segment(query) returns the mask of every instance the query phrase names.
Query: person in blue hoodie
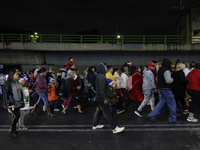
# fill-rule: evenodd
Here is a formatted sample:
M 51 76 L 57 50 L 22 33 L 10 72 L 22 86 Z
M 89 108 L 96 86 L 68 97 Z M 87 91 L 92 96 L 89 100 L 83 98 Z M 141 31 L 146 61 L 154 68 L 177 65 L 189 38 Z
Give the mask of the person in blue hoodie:
M 124 127 L 118 127 L 116 124 L 115 120 L 113 119 L 111 111 L 109 105 L 109 98 L 108 98 L 110 94 L 110 89 L 108 81 L 105 76 L 106 72 L 107 72 L 107 68 L 106 64 L 101 62 L 101 63 L 98 64 L 96 69 L 97 75 L 95 84 L 96 88 L 96 91 L 97 105 L 93 120 L 93 125 L 92 129 L 94 130 L 96 129 L 100 129 L 104 127 L 104 125 L 99 125 L 99 122 L 102 115 L 104 115 L 107 120 L 111 126 L 113 130 L 113 133 L 118 133 L 123 131 L 124 129 Z

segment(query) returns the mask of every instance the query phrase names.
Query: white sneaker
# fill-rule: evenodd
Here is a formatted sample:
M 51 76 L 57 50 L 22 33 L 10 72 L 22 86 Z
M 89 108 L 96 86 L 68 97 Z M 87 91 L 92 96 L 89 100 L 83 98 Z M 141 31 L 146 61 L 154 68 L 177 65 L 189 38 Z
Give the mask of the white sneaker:
M 28 130 L 28 127 L 24 126 L 23 127 L 19 127 L 18 130 Z
M 44 105 L 43 107 L 43 111 L 46 111 L 46 107 Z
M 134 113 L 138 116 L 141 117 L 143 117 L 139 111 L 135 111 Z
M 53 110 L 57 112 L 60 110 L 56 108 L 56 109 Z
M 93 130 L 98 129 L 100 129 L 104 127 L 104 125 L 96 125 L 98 126 L 93 126 L 92 128 Z
M 114 135 L 115 133 L 119 133 L 121 132 L 126 128 L 124 127 L 120 127 L 116 126 L 116 127 L 113 131 Z
M 189 117 L 188 116 L 187 121 L 192 122 L 197 122 L 199 120 L 193 117 Z
M 7 109 L 9 113 L 12 113 L 10 109 Z
M 61 105 L 64 110 L 65 107 L 62 103 Z

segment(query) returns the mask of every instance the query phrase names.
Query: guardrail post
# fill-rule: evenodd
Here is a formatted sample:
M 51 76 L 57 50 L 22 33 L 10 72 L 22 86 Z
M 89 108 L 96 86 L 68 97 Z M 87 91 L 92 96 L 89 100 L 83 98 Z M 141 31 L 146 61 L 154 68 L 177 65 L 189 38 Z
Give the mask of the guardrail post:
M 124 36 L 122 34 L 122 44 L 124 44 Z
M 81 34 L 81 45 L 83 42 L 83 36 Z
M 62 35 L 60 35 L 60 43 L 62 43 L 63 39 Z
M 22 43 L 23 41 L 23 36 L 24 35 L 20 34 L 20 39 Z
M 40 41 L 42 44 L 43 40 L 43 36 L 42 35 L 38 36 L 40 37 Z
M 186 43 L 189 44 L 190 43 L 190 39 L 188 34 L 187 36 L 186 40 L 187 39 Z
M 4 42 L 4 36 L 5 35 L 1 34 L 1 41 Z
M 145 44 L 145 36 L 143 36 L 143 44 Z
M 101 35 L 101 43 L 103 43 L 103 35 Z
M 165 36 L 164 39 L 164 44 L 167 44 L 167 36 Z

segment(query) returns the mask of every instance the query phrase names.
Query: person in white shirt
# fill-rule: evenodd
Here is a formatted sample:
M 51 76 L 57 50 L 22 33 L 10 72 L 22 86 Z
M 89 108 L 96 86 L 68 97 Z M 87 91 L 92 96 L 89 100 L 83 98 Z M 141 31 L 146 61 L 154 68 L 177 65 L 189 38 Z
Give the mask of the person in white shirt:
M 190 67 L 189 63 L 185 63 L 185 69 L 183 71 L 185 75 L 185 78 L 187 76 L 190 71 Z

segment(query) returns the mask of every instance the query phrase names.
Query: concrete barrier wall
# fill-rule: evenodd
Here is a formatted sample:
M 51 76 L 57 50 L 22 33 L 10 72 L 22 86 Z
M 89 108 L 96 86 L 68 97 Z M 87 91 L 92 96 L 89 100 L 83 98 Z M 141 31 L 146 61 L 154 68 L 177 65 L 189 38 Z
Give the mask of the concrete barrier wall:
M 68 57 L 74 57 L 74 61 L 77 66 L 91 66 L 96 64 L 102 61 L 115 66 L 119 66 L 123 65 L 126 61 L 132 61 L 134 65 L 145 65 L 150 61 L 155 60 L 159 60 L 165 57 L 170 59 L 173 54 L 174 59 L 179 59 L 182 61 L 190 63 L 192 60 L 196 60 L 200 62 L 200 44 L 185 44 L 179 45 L 173 44 L 169 45 L 159 44 L 145 44 L 147 45 L 139 44 L 126 44 L 122 45 L 118 44 L 73 44 L 65 43 L 61 44 L 57 43 L 16 43 L 0 43 L 0 64 L 17 65 L 23 65 L 27 69 L 32 69 L 35 65 L 39 64 L 46 65 L 46 66 L 51 65 L 64 66 L 68 61 Z
M 106 44 L 90 43 L 86 44 L 74 43 L 28 43 L 12 42 L 10 43 L 6 42 L 4 43 L 0 42 L 0 50 L 22 50 L 41 51 L 192 51 L 200 51 L 200 44 Z

